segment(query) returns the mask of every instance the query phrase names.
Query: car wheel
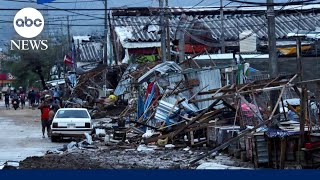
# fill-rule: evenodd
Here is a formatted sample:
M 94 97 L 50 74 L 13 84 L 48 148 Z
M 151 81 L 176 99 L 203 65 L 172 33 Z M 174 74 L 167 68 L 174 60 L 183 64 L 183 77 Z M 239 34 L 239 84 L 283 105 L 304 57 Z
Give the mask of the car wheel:
M 59 138 L 58 136 L 51 136 L 51 142 L 57 142 Z

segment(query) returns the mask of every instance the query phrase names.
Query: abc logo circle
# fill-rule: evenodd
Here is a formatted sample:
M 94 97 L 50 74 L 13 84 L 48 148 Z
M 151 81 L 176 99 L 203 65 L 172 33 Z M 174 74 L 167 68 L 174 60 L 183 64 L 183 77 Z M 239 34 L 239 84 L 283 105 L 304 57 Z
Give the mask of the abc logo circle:
M 13 23 L 15 31 L 21 36 L 25 38 L 31 38 L 35 37 L 41 33 L 44 27 L 44 19 L 41 13 L 37 10 L 33 8 L 27 7 L 29 8 L 24 8 L 17 12 L 17 14 L 15 15 Z

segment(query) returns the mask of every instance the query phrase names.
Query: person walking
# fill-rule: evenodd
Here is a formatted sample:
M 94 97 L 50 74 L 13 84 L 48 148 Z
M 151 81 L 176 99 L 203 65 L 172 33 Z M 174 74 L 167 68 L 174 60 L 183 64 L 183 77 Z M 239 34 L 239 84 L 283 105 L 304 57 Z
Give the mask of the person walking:
M 41 113 L 41 118 L 42 132 L 42 136 L 43 134 L 42 138 L 45 138 L 45 132 L 47 128 L 47 133 L 48 137 L 50 137 L 51 127 L 50 129 L 51 123 L 49 119 L 50 107 L 50 103 L 49 101 L 51 96 L 50 95 L 46 95 L 45 100 L 39 105 L 38 109 L 40 109 Z
M 7 91 L 4 96 L 5 98 L 5 105 L 6 109 L 10 109 L 10 103 L 9 105 L 10 101 L 10 95 Z
M 22 91 L 20 94 L 20 98 L 21 106 L 22 110 L 25 106 L 25 103 L 26 97 L 25 93 Z
M 29 95 L 30 105 L 33 110 L 34 108 L 35 103 L 35 99 L 36 99 L 34 90 L 31 90 L 30 95 L 29 93 L 30 97 Z

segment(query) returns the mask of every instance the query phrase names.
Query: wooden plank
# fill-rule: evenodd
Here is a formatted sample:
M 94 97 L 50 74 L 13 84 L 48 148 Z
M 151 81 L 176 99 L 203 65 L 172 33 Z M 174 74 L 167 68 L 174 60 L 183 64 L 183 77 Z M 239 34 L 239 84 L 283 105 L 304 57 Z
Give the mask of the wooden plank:
M 252 85 L 252 84 L 247 85 L 249 84 L 245 84 L 240 86 L 239 85 L 234 88 L 226 89 L 225 89 L 220 92 L 226 92 L 224 93 L 229 92 L 237 92 L 237 89 L 246 90 L 259 89 L 263 89 L 263 88 L 266 84 L 256 84 Z M 199 95 L 204 95 L 216 93 L 215 92 L 220 89 L 214 89 L 212 90 L 207 91 L 203 92 L 200 92 Z M 280 86 L 285 84 L 289 81 L 285 81 L 281 82 L 275 82 L 269 85 L 272 86 Z M 248 86 L 243 89 L 240 89 L 244 86 Z
M 194 136 L 193 131 L 190 131 L 190 139 L 191 145 L 194 145 Z
M 268 122 L 270 122 L 267 120 L 263 122 L 256 126 L 252 129 L 247 129 L 241 132 L 243 133 L 240 134 L 236 137 L 230 139 L 221 145 L 217 147 L 210 151 L 209 151 L 205 154 L 198 157 L 191 161 L 190 160 L 190 164 L 193 164 L 198 161 L 204 158 L 221 150 L 226 148 L 227 147 L 233 142 L 240 139 L 241 138 L 250 133 L 254 131 L 260 127 L 264 125 Z
M 286 145 L 287 141 L 286 138 L 282 138 L 284 139 L 281 139 L 280 152 L 280 169 L 284 169 L 285 164 L 286 150 Z
M 148 143 L 157 141 L 158 139 L 162 139 L 168 137 L 172 138 L 181 132 L 197 120 L 199 119 L 220 101 L 221 100 L 217 100 L 211 104 L 207 109 L 203 111 L 193 119 L 190 121 L 188 121 L 186 125 L 184 125 L 180 128 L 175 131 L 172 132 L 168 134 L 163 135 L 156 137 L 152 137 L 145 140 L 145 143 Z M 214 111 L 217 113 L 218 113 L 221 111 L 219 110 Z
M 247 129 L 245 130 L 240 134 L 236 137 L 232 138 L 223 144 L 210 151 L 203 155 L 195 159 L 190 162 L 192 164 L 206 157 L 223 149 L 227 147 L 234 141 L 238 140 L 243 137 L 247 134 L 252 132 L 256 130 L 269 122 L 273 118 L 275 111 L 276 113 L 276 108 L 277 108 L 281 98 L 284 92 L 286 86 L 284 86 L 281 91 L 279 95 L 278 99 L 272 112 L 267 120 L 263 121 L 253 128 L 251 129 Z M 289 82 L 295 78 L 297 76 L 294 76 Z
M 230 85 L 226 85 L 222 87 L 214 93 L 211 98 L 200 99 L 198 100 L 190 100 L 191 103 L 202 102 L 203 101 L 212 100 L 212 97 L 213 97 L 219 93 L 223 90 L 228 88 Z
M 260 167 L 259 166 L 259 159 L 258 152 L 256 144 L 257 143 L 256 138 L 256 136 L 253 136 L 252 148 L 253 154 L 253 159 L 255 167 L 256 168 Z
M 280 78 L 279 77 L 278 75 L 276 78 L 275 78 L 264 86 L 264 88 L 268 87 L 269 85 L 273 83 Z
M 217 104 L 215 102 L 211 104 L 207 109 L 202 112 L 197 116 L 195 117 L 197 118 L 193 118 L 195 119 L 189 122 L 183 127 L 182 128 L 177 130 L 178 131 L 173 132 L 172 137 L 173 137 L 180 133 L 181 132 L 197 120 L 199 119 L 207 112 Z M 217 114 L 221 112 L 221 110 L 216 110 L 214 111 L 216 115 Z
M 246 91 L 237 92 L 233 93 L 220 96 L 212 97 L 210 98 L 195 100 L 191 102 L 199 102 L 213 100 L 217 99 L 228 98 L 228 97 L 231 98 L 235 96 L 236 95 L 241 94 L 241 95 L 257 92 L 266 92 L 274 90 L 278 90 L 284 87 L 285 85 L 286 84 L 282 84 L 281 86 L 270 87 L 262 89 L 254 89 Z M 287 86 L 289 86 L 290 88 L 290 85 Z M 291 87 L 292 85 L 293 86 L 292 84 Z
M 268 166 L 269 168 L 273 168 L 273 156 L 272 149 L 273 145 L 272 140 L 271 138 L 268 138 Z

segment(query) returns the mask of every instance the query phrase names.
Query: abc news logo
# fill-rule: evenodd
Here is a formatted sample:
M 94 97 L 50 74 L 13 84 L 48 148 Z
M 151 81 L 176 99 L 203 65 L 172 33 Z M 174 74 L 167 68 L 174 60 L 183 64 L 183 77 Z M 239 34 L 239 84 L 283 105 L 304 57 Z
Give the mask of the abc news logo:
M 30 19 L 29 19 L 26 15 L 24 19 L 22 19 L 20 18 L 15 21 L 17 22 L 15 22 L 17 27 L 32 27 L 34 25 L 36 27 L 41 27 L 42 25 L 42 20 L 38 18 L 34 20 Z
M 27 7 L 29 8 L 24 8 L 17 12 L 17 14 L 15 15 L 13 23 L 15 31 L 21 36 L 28 39 L 33 38 L 39 35 L 42 31 L 44 27 L 44 19 L 41 13 L 37 10 L 33 8 Z M 14 49 L 23 50 L 44 50 L 48 49 L 47 40 L 27 40 L 23 39 L 25 40 L 11 40 L 11 50 L 16 50 Z

